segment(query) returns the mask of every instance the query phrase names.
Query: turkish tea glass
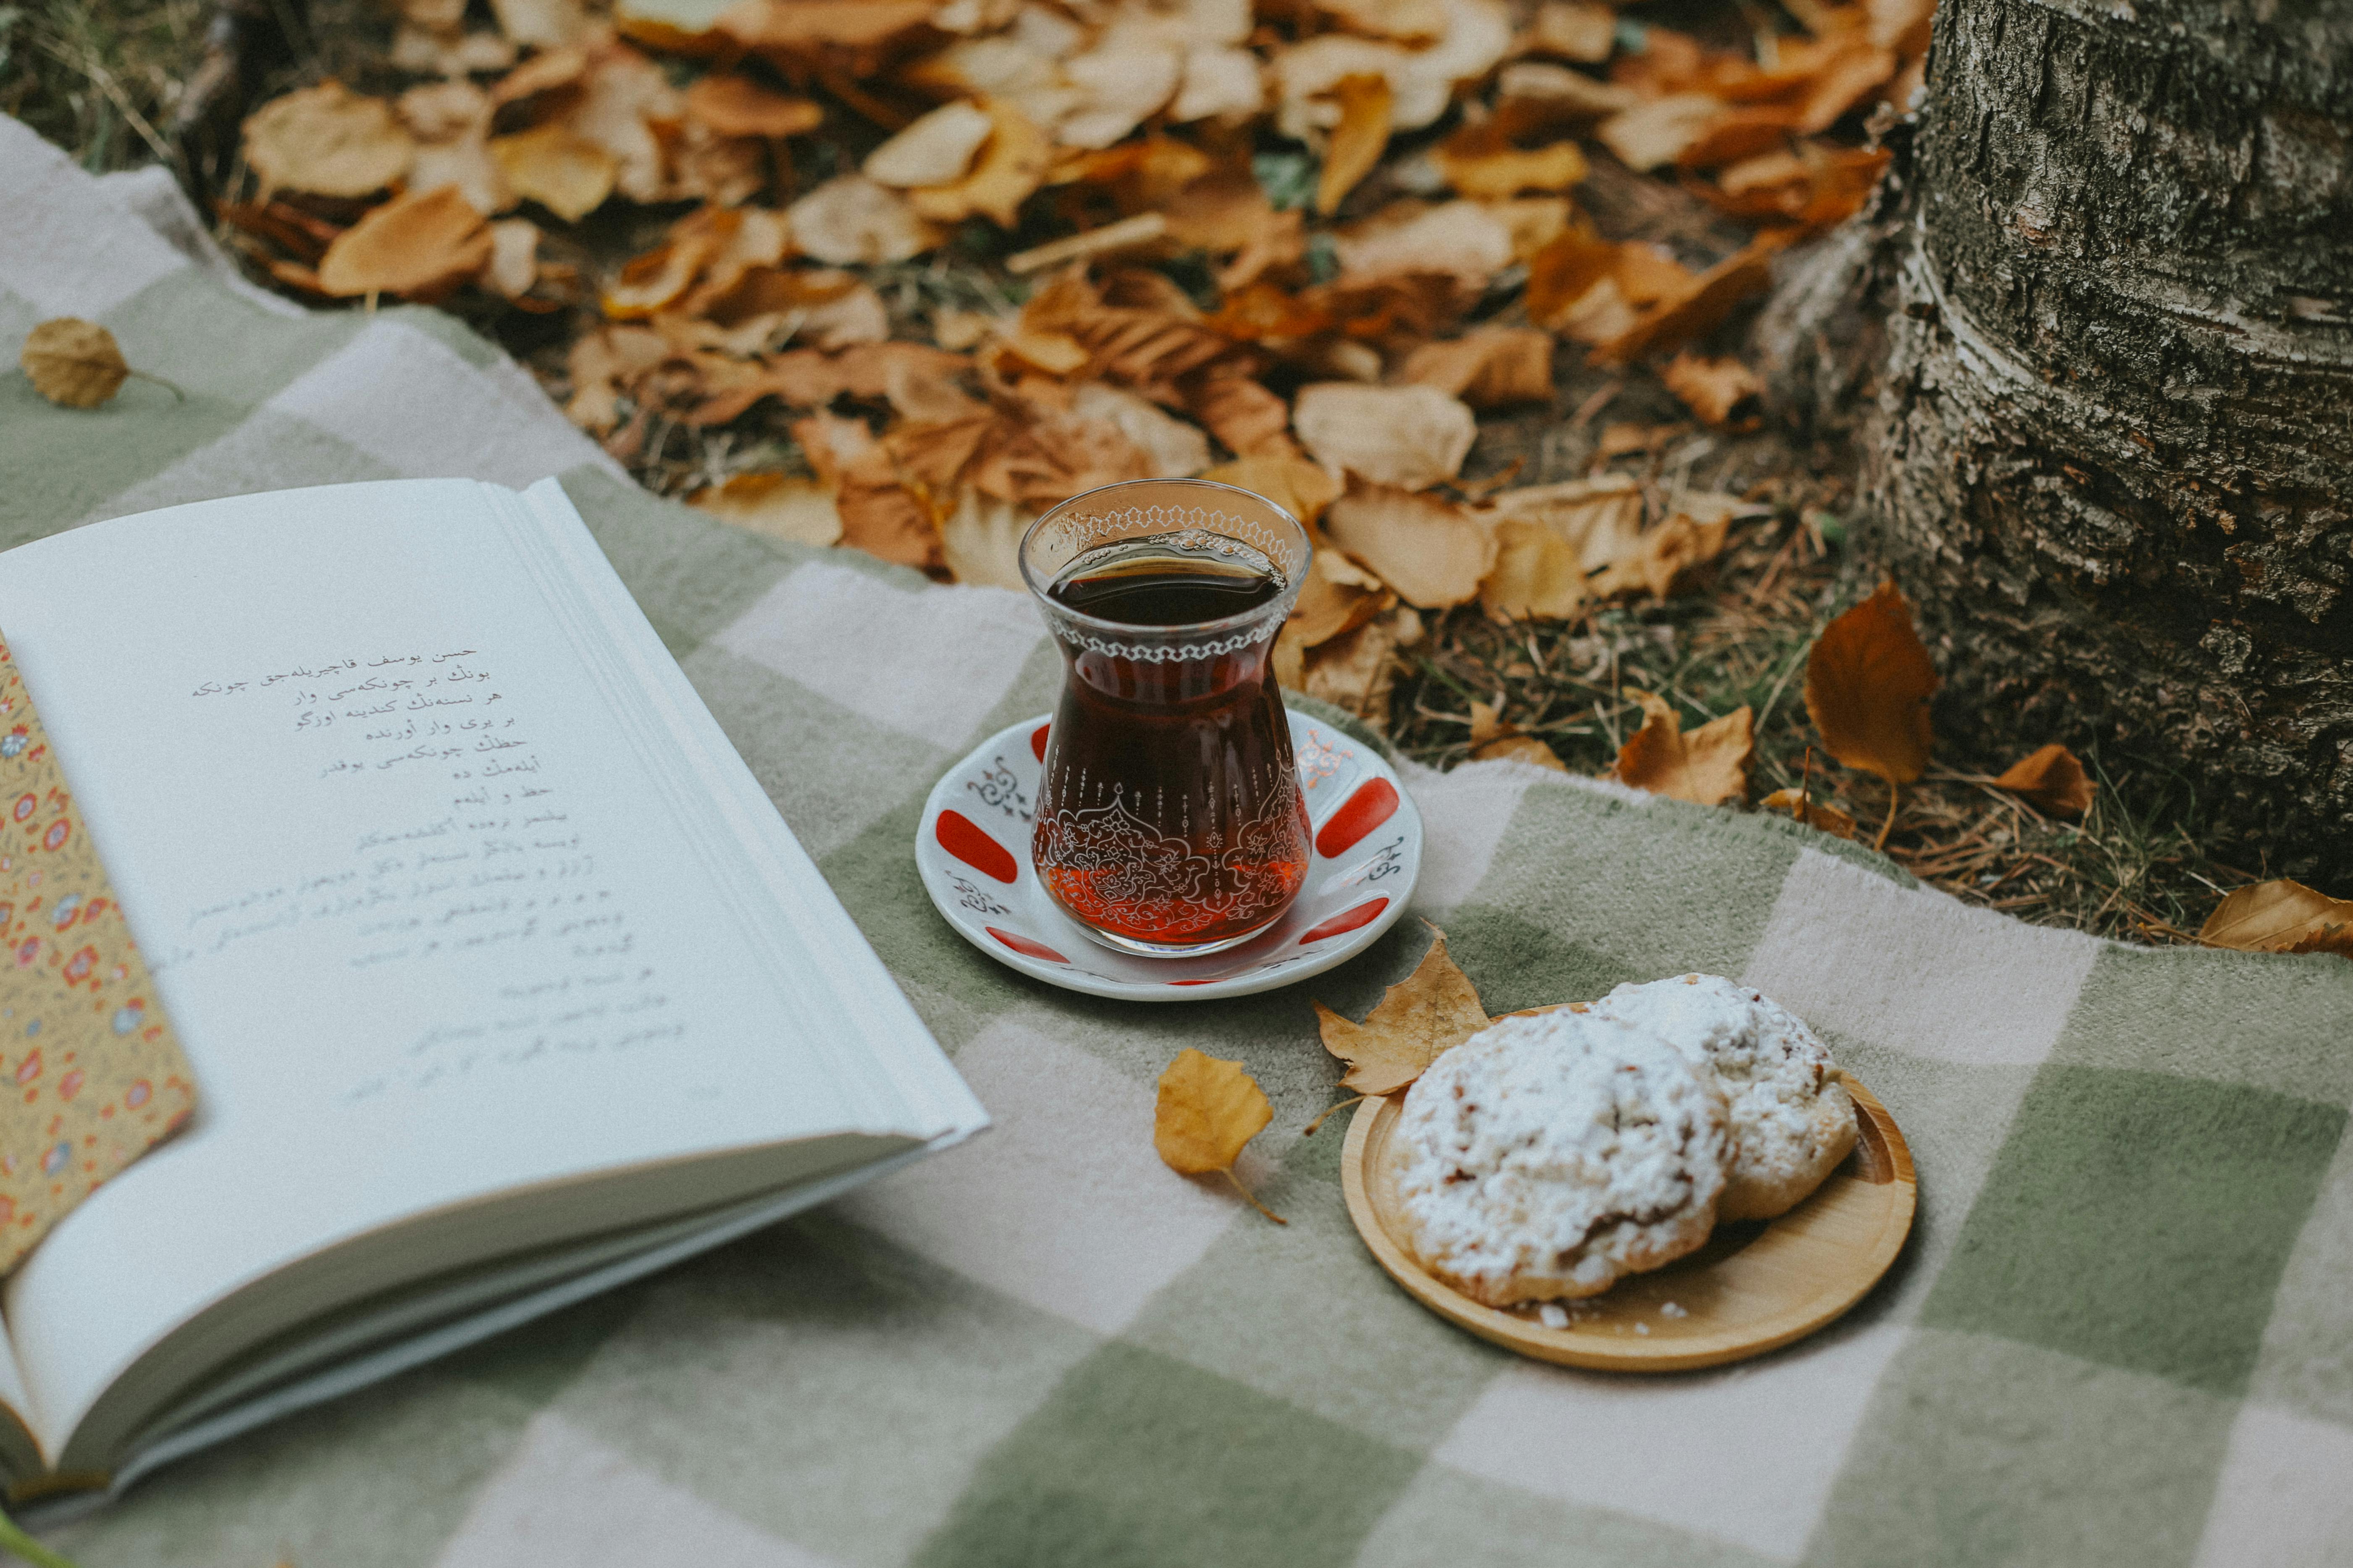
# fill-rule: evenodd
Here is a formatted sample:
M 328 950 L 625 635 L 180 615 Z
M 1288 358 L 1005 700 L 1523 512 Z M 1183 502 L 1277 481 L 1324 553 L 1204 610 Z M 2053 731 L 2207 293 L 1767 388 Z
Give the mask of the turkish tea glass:
M 1300 892 L 1309 865 L 1310 836 L 1289 727 L 1271 661 L 1275 637 L 1297 595 L 1312 552 L 1303 527 L 1280 506 L 1247 489 L 1202 480 L 1158 479 L 1113 484 L 1071 498 L 1038 519 L 1022 540 L 1019 565 L 1066 661 L 1065 683 L 1047 739 L 1032 853 L 1039 881 L 1092 937 L 1119 951 L 1151 956 L 1195 956 L 1237 946 L 1277 921 Z

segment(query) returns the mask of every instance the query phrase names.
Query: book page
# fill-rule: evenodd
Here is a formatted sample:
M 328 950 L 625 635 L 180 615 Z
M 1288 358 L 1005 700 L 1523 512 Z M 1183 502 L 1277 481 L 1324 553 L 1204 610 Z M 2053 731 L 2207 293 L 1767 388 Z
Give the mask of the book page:
M 95 1194 L 36 1253 L 7 1289 L 6 1317 L 45 1445 L 55 1447 L 120 1368 L 192 1311 L 291 1259 L 423 1210 L 580 1173 L 848 1129 L 928 1137 L 941 1131 L 870 1089 L 845 1089 L 805 1037 L 821 999 L 785 995 L 730 920 L 672 805 L 677 791 L 632 745 L 497 517 L 497 493 L 466 481 L 417 481 L 240 498 L 97 524 L 0 556 L 0 619 L 196 1073 L 198 1109 L 187 1130 Z

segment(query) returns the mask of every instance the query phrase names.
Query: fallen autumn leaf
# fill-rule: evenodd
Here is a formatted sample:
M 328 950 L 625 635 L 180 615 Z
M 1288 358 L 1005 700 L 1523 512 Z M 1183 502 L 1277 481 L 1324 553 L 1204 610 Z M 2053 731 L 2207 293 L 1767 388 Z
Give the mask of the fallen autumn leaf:
M 1277 1224 L 1286 1224 L 1245 1188 L 1232 1169 L 1246 1144 L 1271 1121 L 1272 1109 L 1262 1090 L 1237 1061 L 1213 1058 L 1189 1047 L 1180 1052 L 1158 1080 L 1154 1138 L 1155 1150 L 1167 1166 L 1185 1175 L 1221 1173 L 1246 1201 Z

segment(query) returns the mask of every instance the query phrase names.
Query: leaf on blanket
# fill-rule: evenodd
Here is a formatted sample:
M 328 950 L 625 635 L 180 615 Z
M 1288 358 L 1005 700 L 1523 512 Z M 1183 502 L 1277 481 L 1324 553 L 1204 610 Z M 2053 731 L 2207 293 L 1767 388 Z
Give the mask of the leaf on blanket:
M 2274 879 L 2234 889 L 2224 897 L 2197 934 L 2207 945 L 2247 951 L 2295 953 L 2331 952 L 2353 960 L 2353 900 L 2335 899 L 2291 879 Z
M 1437 1057 L 1485 1027 L 1489 1020 L 1474 986 L 1449 954 L 1445 932 L 1431 924 L 1432 942 L 1413 973 L 1390 988 L 1361 1024 L 1352 1022 L 1318 1001 L 1314 1003 L 1322 1043 L 1330 1055 L 1349 1065 L 1341 1086 L 1361 1095 L 1386 1095 L 1413 1083 Z
M 1928 702 L 1940 680 L 1915 630 L 1908 601 L 1890 579 L 1870 596 L 1833 619 L 1819 637 L 1808 658 L 1804 703 L 1831 755 L 1845 766 L 1875 773 L 1894 786 L 1914 782 L 1925 772 L 1934 741 Z
M 2043 809 L 2068 816 L 2081 816 L 2090 808 L 2095 786 L 2078 758 L 2064 746 L 2054 742 L 2042 746 L 1994 779 L 1996 787 L 2013 792 Z
M 131 371 L 112 334 L 101 325 L 76 318 L 58 318 L 40 322 L 27 334 L 20 354 L 20 364 L 36 391 L 51 403 L 79 409 L 96 408 L 115 395 Z
M 1167 1166 L 1185 1175 L 1222 1174 L 1250 1205 L 1277 1224 L 1285 1224 L 1244 1187 L 1232 1169 L 1246 1144 L 1272 1121 L 1271 1102 L 1239 1061 L 1212 1058 L 1189 1047 L 1180 1053 L 1158 1080 L 1154 1138 L 1155 1150 Z
M 1647 714 L 1643 727 L 1622 745 L 1611 775 L 1619 782 L 1651 793 L 1704 805 L 1718 805 L 1745 799 L 1747 766 L 1754 752 L 1753 712 L 1746 704 L 1685 734 L 1672 707 L 1663 699 L 1648 691 L 1628 691 Z

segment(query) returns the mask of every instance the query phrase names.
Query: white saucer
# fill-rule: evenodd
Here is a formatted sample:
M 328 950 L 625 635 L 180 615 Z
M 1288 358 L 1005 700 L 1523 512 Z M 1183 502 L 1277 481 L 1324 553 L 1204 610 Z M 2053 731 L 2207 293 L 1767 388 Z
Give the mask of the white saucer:
M 1236 949 L 1199 958 L 1153 959 L 1117 952 L 1092 938 L 1042 888 L 1031 865 L 1033 811 L 1050 715 L 1016 724 L 990 738 L 941 778 L 927 798 L 915 846 L 918 872 L 934 904 L 960 934 L 993 959 L 1060 987 L 1098 995 L 1161 1003 L 1241 995 L 1276 988 L 1332 968 L 1368 947 L 1400 917 L 1418 878 L 1424 837 L 1419 814 L 1394 771 L 1374 752 L 1314 719 L 1289 711 L 1300 783 L 1314 837 L 1314 851 L 1303 894 L 1271 929 Z

